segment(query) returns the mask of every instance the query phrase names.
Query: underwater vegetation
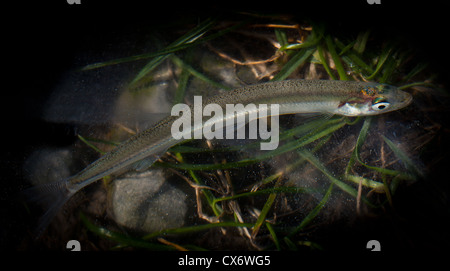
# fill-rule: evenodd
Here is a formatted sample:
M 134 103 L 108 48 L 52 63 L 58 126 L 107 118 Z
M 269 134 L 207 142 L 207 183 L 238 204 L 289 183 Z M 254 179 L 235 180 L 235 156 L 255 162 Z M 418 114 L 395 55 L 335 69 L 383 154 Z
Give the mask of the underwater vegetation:
M 446 154 L 439 146 L 448 132 L 444 123 L 446 92 L 427 62 L 415 57 L 416 52 L 400 40 L 386 39 L 368 29 L 357 32 L 337 33 L 330 30 L 328 25 L 312 21 L 299 22 L 288 16 L 263 16 L 245 13 L 239 20 L 208 18 L 197 21 L 164 26 L 145 36 L 143 52 L 101 60 L 83 65 L 62 86 L 62 91 L 75 84 L 98 84 L 109 77 L 117 77 L 107 88 L 115 93 L 108 109 L 108 120 L 79 125 L 76 142 L 69 152 L 60 152 L 60 156 L 72 161 L 67 173 L 57 173 L 50 177 L 37 174 L 43 182 L 73 174 L 132 135 L 149 127 L 177 103 L 192 103 L 194 94 L 209 97 L 244 85 L 289 79 L 316 79 L 368 81 L 393 85 L 413 95 L 413 103 L 407 107 L 387 114 L 363 117 L 288 115 L 280 117 L 280 146 L 273 151 L 260 151 L 258 140 L 192 140 L 176 145 L 144 172 L 127 172 L 117 177 L 107 176 L 72 199 L 43 235 L 41 241 L 50 247 L 69 236 L 76 235 L 85 249 L 216 250 L 230 249 L 261 250 L 329 250 L 344 240 L 365 240 L 367 231 L 379 234 L 394 224 L 388 236 L 399 241 L 405 247 L 412 237 L 399 234 L 402 230 L 401 210 L 408 208 L 408 193 L 425 186 Z M 68 107 L 58 107 L 58 104 L 79 103 L 70 95 L 62 97 L 57 95 L 50 99 L 46 117 L 51 121 L 68 116 Z M 29 161 L 30 168 L 38 168 L 38 161 L 46 158 L 36 153 Z M 444 197 L 439 191 L 433 190 L 437 197 Z

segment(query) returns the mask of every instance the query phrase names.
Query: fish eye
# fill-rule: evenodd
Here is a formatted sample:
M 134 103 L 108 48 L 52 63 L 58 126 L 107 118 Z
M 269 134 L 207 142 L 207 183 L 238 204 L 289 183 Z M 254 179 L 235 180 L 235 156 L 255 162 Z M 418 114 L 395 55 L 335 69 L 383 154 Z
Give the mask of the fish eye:
M 386 102 L 378 102 L 380 103 L 376 103 L 372 105 L 372 109 L 377 111 L 384 110 L 390 106 L 390 103 Z

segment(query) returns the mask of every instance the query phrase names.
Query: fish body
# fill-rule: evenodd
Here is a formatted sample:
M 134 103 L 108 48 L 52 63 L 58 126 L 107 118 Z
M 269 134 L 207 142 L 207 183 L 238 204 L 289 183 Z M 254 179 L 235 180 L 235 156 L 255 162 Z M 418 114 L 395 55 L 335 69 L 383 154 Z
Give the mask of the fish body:
M 257 106 L 261 104 L 279 104 L 279 114 L 318 113 L 337 114 L 347 116 L 364 116 L 381 114 L 400 109 L 408 105 L 412 100 L 411 95 L 392 86 L 383 84 L 352 81 L 314 80 L 286 80 L 252 85 L 225 92 L 204 101 L 204 104 L 217 104 L 224 109 L 227 104 L 253 104 Z M 34 192 L 40 193 L 46 200 L 51 202 L 50 207 L 41 219 L 40 230 L 44 229 L 62 206 L 71 196 L 84 187 L 106 176 L 120 172 L 129 167 L 136 164 L 140 167 L 149 167 L 172 146 L 183 140 L 173 138 L 171 132 L 172 124 L 179 118 L 175 116 L 169 116 L 147 129 L 133 136 L 89 165 L 83 170 L 68 179 L 48 184 L 43 187 L 36 187 Z M 199 126 L 193 126 L 193 130 L 203 128 Z

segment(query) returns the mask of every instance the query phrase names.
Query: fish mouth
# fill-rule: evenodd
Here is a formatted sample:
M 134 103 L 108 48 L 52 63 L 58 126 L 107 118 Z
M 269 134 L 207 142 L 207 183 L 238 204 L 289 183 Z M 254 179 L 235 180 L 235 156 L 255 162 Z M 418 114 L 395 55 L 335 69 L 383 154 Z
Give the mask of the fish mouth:
M 410 94 L 406 92 L 404 92 L 404 94 L 405 98 L 403 103 L 405 107 L 411 104 L 413 100 L 413 96 Z
M 413 96 L 409 93 L 404 91 L 398 91 L 400 92 L 396 93 L 396 97 L 392 100 L 395 101 L 397 101 L 397 103 L 395 107 L 395 110 L 403 108 L 411 104 L 413 100 Z

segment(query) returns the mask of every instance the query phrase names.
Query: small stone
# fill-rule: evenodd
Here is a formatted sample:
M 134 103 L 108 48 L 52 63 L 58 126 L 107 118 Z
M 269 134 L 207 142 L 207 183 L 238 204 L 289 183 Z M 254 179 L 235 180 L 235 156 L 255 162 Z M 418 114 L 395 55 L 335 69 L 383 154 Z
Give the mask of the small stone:
M 154 232 L 169 228 L 176 228 L 185 225 L 186 215 L 188 211 L 187 197 L 186 193 L 168 182 L 161 169 L 154 169 L 143 172 L 126 174 L 118 179 L 114 180 L 111 186 L 109 201 L 110 205 L 110 211 L 118 224 L 129 229 L 141 232 Z

